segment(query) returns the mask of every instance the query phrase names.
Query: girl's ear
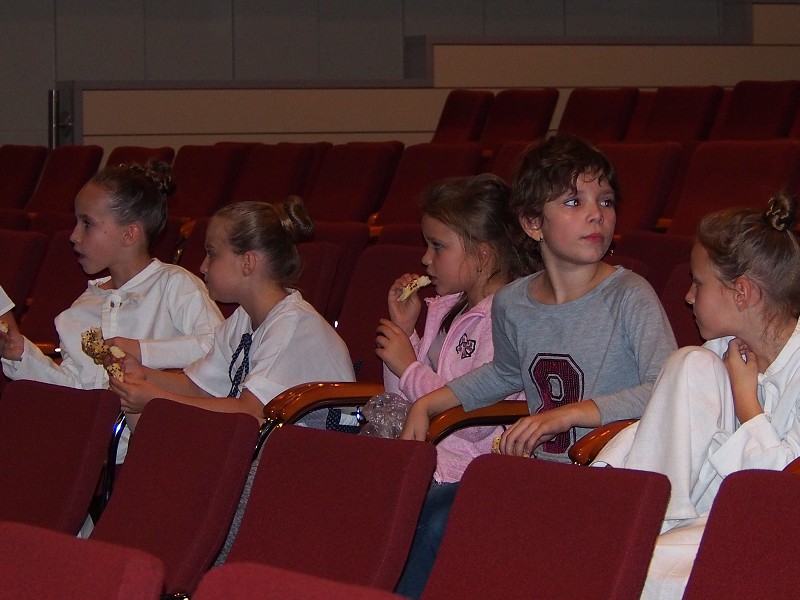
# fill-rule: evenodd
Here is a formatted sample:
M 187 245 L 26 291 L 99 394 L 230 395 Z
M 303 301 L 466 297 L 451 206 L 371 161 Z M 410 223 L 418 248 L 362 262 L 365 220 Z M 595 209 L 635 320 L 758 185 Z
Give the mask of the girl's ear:
M 526 235 L 537 242 L 541 242 L 543 238 L 543 234 L 541 230 L 542 217 L 520 217 L 519 221 L 522 228 Z
M 733 281 L 734 300 L 739 311 L 758 305 L 762 298 L 762 291 L 759 285 L 749 277 L 742 276 Z
M 131 246 L 137 243 L 145 235 L 139 222 L 133 222 L 126 225 L 123 231 L 123 236 L 122 241 L 125 246 Z
M 246 251 L 241 257 L 241 263 L 242 273 L 244 276 L 248 276 L 254 272 L 258 263 L 258 257 L 255 252 L 250 251 Z
M 492 266 L 492 262 L 495 258 L 494 251 L 489 243 L 485 242 L 480 242 L 477 246 L 477 254 L 479 266 L 479 272 L 484 271 L 490 271 L 490 266 Z

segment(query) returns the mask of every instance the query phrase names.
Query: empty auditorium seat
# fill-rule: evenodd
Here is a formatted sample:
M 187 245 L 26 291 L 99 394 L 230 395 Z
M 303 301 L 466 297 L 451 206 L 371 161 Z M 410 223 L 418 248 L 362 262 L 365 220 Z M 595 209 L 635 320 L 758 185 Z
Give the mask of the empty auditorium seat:
M 209 216 L 223 204 L 227 202 L 240 167 L 246 154 L 242 147 L 226 145 L 185 145 L 178 149 L 173 165 L 173 175 L 175 190 L 168 200 L 170 214 L 194 218 Z
M 603 88 L 580 87 L 572 89 L 568 97 L 558 127 L 559 132 L 572 134 L 594 142 L 620 140 L 624 139 L 638 96 L 638 89 L 631 87 Z
M 340 256 L 340 248 L 331 242 L 321 241 L 314 241 L 298 244 L 298 250 L 302 261 L 303 267 L 297 286 L 305 300 L 311 304 L 321 315 L 325 315 L 337 272 Z
M 762 81 L 747 80 L 739 82 L 734 86 L 724 111 L 720 111 L 719 116 L 709 137 L 718 140 L 765 140 L 787 136 L 800 102 L 800 81 Z
M 37 232 L 0 229 L 0 246 L 3 250 L 3 259 L 0 263 L 0 285 L 16 306 L 14 312 L 15 317 L 18 321 L 26 310 L 27 300 L 32 290 L 35 278 L 47 248 L 48 240 L 44 234 Z
M 84 522 L 106 458 L 114 421 L 120 410 L 118 397 L 108 390 L 84 390 L 25 380 L 18 380 L 5 383 L 0 410 L 0 470 L 3 474 L 4 491 L 0 495 L 0 520 L 18 521 L 76 535 Z
M 45 162 L 39 182 L 25 207 L 29 211 L 57 211 L 73 213 L 74 209 L 74 198 L 86 182 L 90 180 L 96 173 L 102 160 L 103 150 L 100 146 L 92 145 L 68 145 L 55 148 L 49 154 Z
M 418 223 L 421 219 L 420 202 L 424 193 L 431 184 L 450 177 L 472 175 L 477 173 L 481 158 L 481 146 L 476 141 L 460 144 L 433 143 L 412 145 L 405 149 L 397 166 L 385 199 L 375 222 L 380 225 L 403 222 Z
M 48 155 L 48 149 L 44 146 L 3 144 L 0 148 L 0 208 L 22 209 L 30 198 L 37 184 Z
M 483 90 L 455 89 L 449 92 L 444 103 L 437 125 L 431 140 L 432 143 L 459 143 L 478 140 L 481 135 L 494 95 L 491 91 Z
M 423 442 L 377 438 L 288 425 L 272 431 L 264 446 L 242 522 L 226 563 L 259 562 L 347 582 L 392 590 L 400 576 L 410 547 L 420 510 L 430 484 L 436 461 L 436 448 Z
M 143 166 L 152 160 L 164 162 L 171 165 L 175 155 L 175 150 L 171 147 L 167 146 L 157 147 L 133 146 L 117 146 L 111 150 L 105 164 L 112 167 L 121 164 L 138 164 Z
M 503 179 L 508 183 L 511 184 L 518 167 L 521 158 L 524 151 L 532 145 L 540 142 L 531 140 L 527 141 L 521 140 L 519 141 L 511 141 L 503 143 L 492 156 L 487 167 L 488 172 L 494 173 Z
M 557 88 L 539 88 L 537 89 L 504 89 L 497 93 L 491 105 L 481 137 L 480 142 L 487 156 L 492 156 L 502 144 L 507 141 L 534 140 L 545 136 L 549 128 L 559 94 Z
M 158 559 L 145 553 L 121 546 L 91 541 L 29 525 L 11 522 L 0 522 L 0 546 L 4 551 L 4 559 L 0 565 L 0 588 L 5 598 L 48 600 L 105 600 L 112 598 L 135 600 L 158 600 L 161 596 L 164 577 L 163 565 Z
M 620 200 L 617 206 L 617 222 L 615 234 L 620 235 L 637 230 L 652 230 L 663 213 L 668 197 L 681 153 L 681 146 L 676 142 L 640 143 L 618 142 L 598 143 L 598 148 L 606 154 L 616 171 L 620 187 Z
M 669 498 L 670 486 L 668 479 L 661 474 L 621 469 L 593 469 L 510 456 L 485 455 L 477 458 L 467 468 L 456 495 L 439 552 L 423 594 L 423 598 L 506 597 L 519 596 L 519 590 L 534 590 L 543 597 L 582 597 L 588 589 L 595 597 L 625 599 L 638 597 L 642 589 L 653 549 Z M 500 505 L 507 508 L 524 505 L 521 514 L 515 519 L 504 518 L 495 508 Z M 592 547 L 591 559 L 583 560 L 575 556 Z M 592 502 L 586 503 L 587 494 L 592 497 Z
M 769 198 L 783 188 L 795 191 L 800 173 L 800 142 L 785 139 L 765 141 L 709 141 L 701 143 L 692 154 L 678 199 L 667 232 L 679 234 L 693 234 L 701 218 L 709 212 L 732 206 L 747 206 L 764 207 Z
M 634 127 L 633 121 L 625 139 L 629 141 L 652 142 L 664 141 L 687 142 L 707 139 L 715 120 L 723 93 L 721 86 L 671 86 L 659 87 L 654 91 L 644 120 L 640 127 Z M 640 91 L 640 99 L 647 96 Z
M 203 574 L 212 564 L 224 541 L 245 482 L 258 435 L 258 422 L 253 416 L 242 413 L 219 413 L 155 397 L 147 404 L 131 437 L 124 465 L 116 480 L 113 492 L 89 539 L 136 548 L 162 559 L 165 569 L 165 592 L 170 593 L 191 593 Z
M 312 146 L 308 144 L 286 142 L 277 144 L 254 144 L 241 167 L 228 200 L 230 202 L 253 200 L 274 203 L 282 200 L 287 196 L 295 194 L 300 195 L 304 192 L 303 185 L 312 160 Z
M 306 199 L 306 206 L 313 220 L 330 221 L 357 221 L 366 222 L 369 216 L 377 210 L 396 167 L 399 154 L 396 147 L 380 142 L 361 142 L 335 145 L 326 153 L 310 193 Z

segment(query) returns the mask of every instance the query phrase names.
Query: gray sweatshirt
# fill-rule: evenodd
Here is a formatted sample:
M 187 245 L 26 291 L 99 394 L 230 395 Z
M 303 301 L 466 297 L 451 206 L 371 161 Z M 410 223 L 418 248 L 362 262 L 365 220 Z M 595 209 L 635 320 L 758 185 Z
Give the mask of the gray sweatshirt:
M 649 399 L 653 385 L 667 356 L 676 349 L 675 337 L 662 306 L 651 286 L 641 276 L 618 266 L 615 272 L 587 294 L 571 302 L 555 305 L 539 303 L 528 296 L 528 284 L 538 273 L 519 279 L 497 292 L 492 311 L 494 360 L 475 370 L 447 383 L 466 410 L 487 406 L 524 389 L 531 414 L 586 399 L 593 399 L 598 406 L 603 424 L 619 419 L 640 417 Z M 588 433 L 589 429 L 573 428 L 536 449 L 536 457 L 567 461 L 566 452 L 575 440 Z

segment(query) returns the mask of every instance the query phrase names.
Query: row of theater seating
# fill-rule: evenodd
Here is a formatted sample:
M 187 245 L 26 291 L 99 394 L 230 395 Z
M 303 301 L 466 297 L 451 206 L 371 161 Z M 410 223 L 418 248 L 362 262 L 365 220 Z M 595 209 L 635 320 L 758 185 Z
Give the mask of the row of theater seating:
M 731 87 L 709 86 L 670 86 L 651 89 L 631 87 L 599 88 L 577 87 L 570 92 L 556 128 L 595 141 L 663 141 L 692 142 L 706 140 L 750 140 L 789 137 L 800 138 L 800 81 L 742 81 Z M 557 88 L 504 89 L 495 94 L 486 90 L 456 89 L 448 95 L 433 137 L 433 142 L 479 141 L 487 154 L 494 153 L 504 141 L 541 138 L 550 128 L 559 93 Z
M 168 202 L 172 219 L 205 218 L 226 203 L 249 199 L 276 202 L 293 193 L 302 196 L 314 221 L 370 222 L 377 233 L 382 225 L 420 222 L 419 199 L 431 183 L 450 177 L 473 175 L 481 171 L 480 146 L 475 142 L 452 144 L 419 144 L 405 147 L 399 142 L 358 142 L 341 144 L 253 144 L 221 143 L 203 146 L 181 146 L 173 163 L 176 190 Z M 796 192 L 800 175 L 800 140 L 785 139 L 757 141 L 709 141 L 681 144 L 674 142 L 599 142 L 597 146 L 607 154 L 618 171 L 622 192 L 617 234 L 660 227 L 672 233 L 691 233 L 700 215 L 710 210 L 734 203 L 762 204 L 770 193 L 784 187 Z M 96 171 L 102 150 L 93 146 L 68 146 L 55 149 L 49 156 L 37 188 L 24 206 L 11 206 L 11 194 L 0 196 L 0 228 L 29 229 L 48 233 L 73 226 L 73 200 L 82 186 Z M 506 141 L 484 169 L 510 180 L 521 153 L 533 140 Z M 122 162 L 141 155 L 172 152 L 171 148 L 118 147 L 111 153 L 110 160 Z M 0 165 L 15 166 L 13 159 L 3 161 L 4 146 L 0 148 Z M 10 183 L 14 178 L 0 176 L 0 182 Z M 13 169 L 20 176 L 22 167 Z
M 95 489 L 119 400 L 108 390 L 83 391 L 24 381 L 7 385 L 0 400 L 0 464 L 6 484 L 0 498 L 0 584 L 4 597 L 41 599 L 158 598 L 165 594 L 189 594 L 194 600 L 265 598 L 287 600 L 311 598 L 352 599 L 400 598 L 390 593 L 400 576 L 436 462 L 433 444 L 359 436 L 287 425 L 273 430 L 265 441 L 241 526 L 223 567 L 210 568 L 228 530 L 249 469 L 258 432 L 258 422 L 250 415 L 215 413 L 161 399 L 153 399 L 140 418 L 124 467 L 88 541 L 75 538 Z M 623 469 L 598 469 L 488 454 L 475 460 L 463 476 L 424 598 L 527 598 L 534 589 L 549 596 L 626 599 L 639 597 L 669 497 L 669 481 L 661 474 Z M 797 498 L 800 480 L 790 466 L 785 472 L 745 471 L 727 477 L 714 503 L 684 598 L 792 598 L 797 592 L 800 570 L 780 567 L 800 530 Z M 40 425 L 56 415 L 60 425 L 43 434 Z

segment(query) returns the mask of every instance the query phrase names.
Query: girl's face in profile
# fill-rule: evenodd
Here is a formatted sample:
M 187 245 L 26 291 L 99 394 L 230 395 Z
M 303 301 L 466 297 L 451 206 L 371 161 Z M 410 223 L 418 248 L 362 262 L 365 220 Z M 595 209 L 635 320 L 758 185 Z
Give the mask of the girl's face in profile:
M 455 231 L 437 219 L 424 214 L 422 221 L 422 231 L 427 244 L 427 250 L 423 256 L 422 263 L 426 266 L 426 270 L 436 288 L 437 294 L 442 295 L 465 292 L 468 296 L 478 281 L 479 266 L 476 258 L 465 251 L 463 240 Z
M 211 298 L 219 302 L 237 302 L 239 285 L 241 280 L 241 257 L 232 252 L 229 241 L 224 219 L 213 217 L 209 223 L 206 235 L 206 255 L 200 267 L 200 272 L 202 273 Z
M 95 274 L 113 265 L 116 261 L 123 244 L 126 228 L 120 225 L 108 207 L 109 192 L 99 185 L 90 182 L 85 185 L 77 195 L 75 201 L 76 224 L 70 237 L 80 265 L 87 274 Z
M 736 308 L 734 300 L 734 291 L 720 280 L 706 250 L 702 245 L 695 243 L 691 253 L 692 284 L 684 299 L 692 306 L 697 325 L 702 337 L 707 340 L 735 334 L 732 324 L 736 322 Z

